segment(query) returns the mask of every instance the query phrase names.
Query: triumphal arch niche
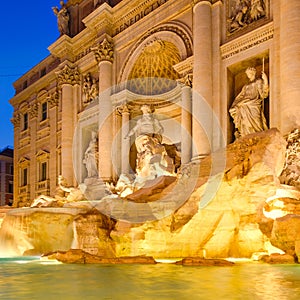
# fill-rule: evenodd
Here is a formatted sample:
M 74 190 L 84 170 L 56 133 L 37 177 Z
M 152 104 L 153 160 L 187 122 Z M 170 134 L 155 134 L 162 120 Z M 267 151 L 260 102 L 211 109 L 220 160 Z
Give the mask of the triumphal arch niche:
M 140 39 L 130 53 L 120 73 L 119 84 L 105 91 L 92 101 L 88 105 L 82 114 L 77 127 L 75 143 L 75 167 L 78 182 L 83 184 L 99 186 L 99 179 L 103 182 L 116 182 L 122 174 L 152 178 L 148 167 L 144 165 L 147 160 L 151 161 L 151 170 L 156 165 L 157 172 L 154 177 L 161 174 L 170 175 L 177 173 L 181 164 L 190 163 L 192 156 L 192 138 L 191 134 L 192 122 L 191 116 L 192 80 L 192 64 L 189 60 L 192 47 L 188 34 L 173 25 L 157 28 Z M 110 105 L 103 106 L 105 96 L 109 98 Z M 147 151 L 157 154 L 155 158 L 147 156 Z M 162 156 L 166 156 L 163 163 L 156 163 Z M 107 149 L 102 149 L 105 143 Z

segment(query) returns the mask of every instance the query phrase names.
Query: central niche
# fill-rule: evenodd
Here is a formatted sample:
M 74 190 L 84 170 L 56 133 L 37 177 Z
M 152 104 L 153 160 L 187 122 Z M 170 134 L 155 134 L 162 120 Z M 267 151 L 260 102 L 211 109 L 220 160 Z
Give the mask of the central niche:
M 159 39 L 155 39 L 146 44 L 142 52 L 136 61 L 129 75 L 128 89 L 134 93 L 142 95 L 159 95 L 170 91 L 176 87 L 176 81 L 179 77 L 177 72 L 172 67 L 180 62 L 180 55 L 178 49 L 173 43 L 165 41 Z

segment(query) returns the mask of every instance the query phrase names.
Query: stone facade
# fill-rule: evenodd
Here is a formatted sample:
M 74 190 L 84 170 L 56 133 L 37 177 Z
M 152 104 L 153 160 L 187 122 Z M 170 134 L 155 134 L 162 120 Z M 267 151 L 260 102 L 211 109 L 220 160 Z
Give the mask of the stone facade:
M 228 112 L 235 97 L 246 82 L 245 71 L 248 67 L 255 67 L 258 78 L 263 70 L 269 79 L 269 93 L 263 105 L 268 127 L 277 127 L 284 135 L 299 126 L 300 62 L 299 56 L 300 50 L 300 2 L 296 0 L 283 1 L 275 0 L 254 0 L 248 1 L 226 0 L 133 0 L 111 1 L 89 0 L 70 0 L 55 11 L 67 9 L 68 19 L 68 29 L 49 47 L 50 55 L 14 83 L 16 95 L 9 101 L 14 108 L 13 118 L 15 143 L 14 164 L 14 203 L 16 207 L 30 205 L 34 198 L 42 194 L 53 196 L 56 190 L 58 176 L 62 175 L 73 186 L 84 182 L 88 176 L 87 166 L 84 162 L 84 155 L 90 143 L 93 132 L 97 132 L 98 177 L 107 182 L 117 180 L 120 174 L 134 170 L 136 152 L 131 139 L 124 140 L 125 135 L 134 125 L 140 114 L 139 107 L 145 103 L 152 106 L 164 129 L 164 142 L 177 146 L 181 154 L 182 163 L 195 162 L 234 140 L 234 123 Z
M 13 149 L 12 149 L 8 147 L 0 151 L 0 206 L 10 205 L 11 206 L 13 202 L 13 153 L 14 153 Z

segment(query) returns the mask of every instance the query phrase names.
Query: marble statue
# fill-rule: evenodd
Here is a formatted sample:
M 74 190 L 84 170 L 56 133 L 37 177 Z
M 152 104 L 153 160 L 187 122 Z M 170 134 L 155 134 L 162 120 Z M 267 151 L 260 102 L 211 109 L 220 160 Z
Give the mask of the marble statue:
M 89 72 L 85 77 L 83 83 L 83 95 L 84 101 L 83 99 L 84 104 L 88 104 L 98 97 L 98 86 L 95 78 L 92 78 L 91 74 Z
M 60 1 L 61 9 L 60 9 L 56 6 L 57 7 L 52 7 L 52 9 L 54 13 L 57 17 L 57 22 L 59 31 L 61 35 L 65 35 L 63 34 L 69 35 L 69 14 L 66 8 L 64 1 Z
M 155 118 L 154 119 L 153 114 L 149 105 L 142 105 L 141 108 L 140 108 L 143 114 L 141 118 L 137 121 L 137 123 L 130 131 L 125 138 L 127 138 L 133 135 L 135 135 L 136 138 L 143 135 L 152 136 L 150 137 L 156 138 L 161 142 L 162 138 L 161 134 L 163 133 L 163 128 L 159 121 Z
M 251 133 L 263 131 L 268 129 L 265 118 L 263 110 L 263 105 L 264 99 L 268 97 L 269 91 L 268 79 L 264 71 L 262 71 L 261 78 L 256 79 L 256 69 L 252 67 L 248 67 L 245 72 L 249 80 L 249 83 L 245 84 L 240 93 L 236 97 L 233 102 L 229 111 L 230 114 L 233 119 L 235 127 L 235 137 L 238 138 L 246 135 Z
M 83 163 L 85 164 L 87 171 L 87 177 L 90 178 L 94 177 L 98 177 L 98 160 L 99 156 L 98 149 L 98 143 L 97 132 L 93 131 L 92 130 L 91 139 L 87 148 L 84 155 Z
M 55 196 L 53 197 L 45 195 L 40 195 L 35 199 L 31 205 L 31 207 L 45 207 L 54 206 L 52 207 L 60 206 L 64 203 L 69 202 L 80 201 L 85 200 L 85 197 L 80 188 L 72 187 L 68 186 L 66 179 L 61 175 L 59 175 L 58 178 L 58 186 L 56 190 Z M 60 202 L 61 204 L 58 203 Z
M 174 164 L 172 159 L 168 155 L 166 149 L 162 143 L 162 138 L 163 128 L 159 120 L 154 117 L 149 105 L 142 105 L 141 110 L 143 114 L 136 124 L 129 132 L 125 138 L 129 138 L 131 136 L 135 135 L 135 143 L 137 151 L 136 168 L 136 177 L 133 185 L 136 189 L 144 185 L 145 181 L 154 179 L 160 176 L 172 176 L 174 173 Z

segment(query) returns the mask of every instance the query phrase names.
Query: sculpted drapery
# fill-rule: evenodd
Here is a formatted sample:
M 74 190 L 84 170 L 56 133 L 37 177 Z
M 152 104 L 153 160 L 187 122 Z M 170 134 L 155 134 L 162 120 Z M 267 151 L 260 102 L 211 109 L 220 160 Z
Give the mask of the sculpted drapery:
M 236 138 L 244 136 L 251 133 L 263 131 L 268 129 L 265 118 L 263 110 L 263 105 L 264 99 L 268 96 L 269 92 L 268 78 L 264 72 L 262 72 L 262 76 L 263 77 L 256 79 L 256 69 L 251 67 L 246 69 L 246 73 L 249 79 L 249 83 L 244 85 L 240 93 L 236 97 L 229 111 L 229 112 L 233 119 L 235 126 L 235 136 Z

